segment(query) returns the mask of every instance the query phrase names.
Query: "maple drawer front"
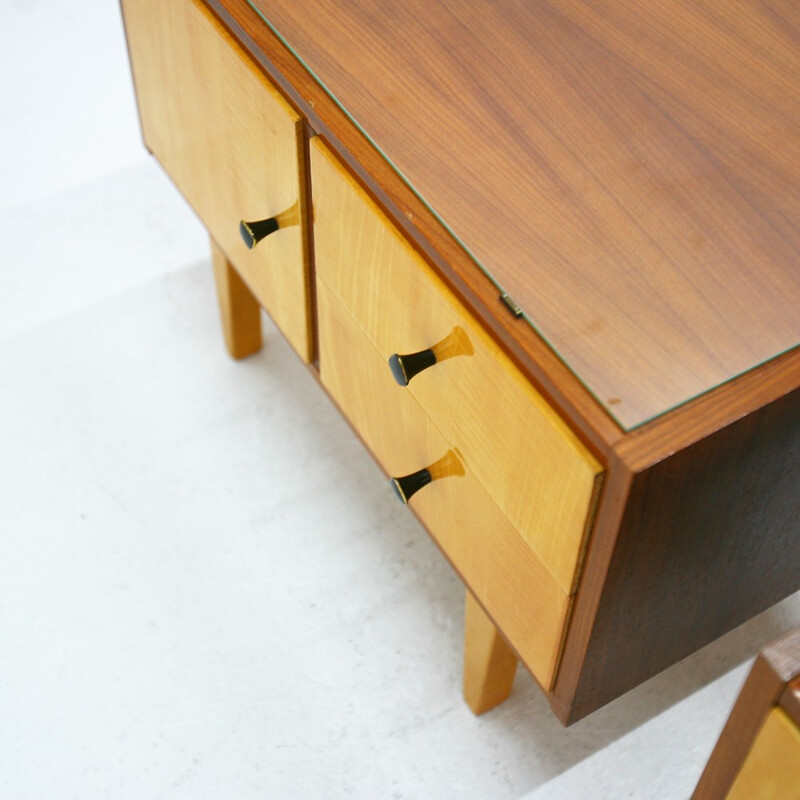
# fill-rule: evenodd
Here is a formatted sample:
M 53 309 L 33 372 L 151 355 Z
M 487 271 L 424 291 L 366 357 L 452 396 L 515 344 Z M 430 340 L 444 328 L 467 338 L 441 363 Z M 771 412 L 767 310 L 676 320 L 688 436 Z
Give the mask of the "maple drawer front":
M 303 130 L 300 118 L 206 8 L 190 0 L 123 0 L 123 9 L 144 140 L 203 221 L 212 236 L 304 361 L 311 360 L 311 344 L 306 223 Z M 249 250 L 240 233 L 240 221 L 276 219 L 277 229 Z
M 322 143 L 314 139 L 311 152 L 317 274 L 343 303 L 381 354 L 388 375 L 391 355 L 421 353 L 439 344 L 437 362 L 417 373 L 405 387 L 393 385 L 394 396 L 413 394 L 449 441 L 463 453 L 464 461 L 568 594 L 575 590 L 578 570 L 602 475 L 601 465 L 498 347 Z
M 408 501 L 474 594 L 544 688 L 550 689 L 555 672 L 571 600 L 470 472 L 411 395 L 398 392 L 380 354 L 322 280 L 317 283 L 321 381 L 389 475 L 403 476 L 437 463 L 433 481 L 414 494 Z

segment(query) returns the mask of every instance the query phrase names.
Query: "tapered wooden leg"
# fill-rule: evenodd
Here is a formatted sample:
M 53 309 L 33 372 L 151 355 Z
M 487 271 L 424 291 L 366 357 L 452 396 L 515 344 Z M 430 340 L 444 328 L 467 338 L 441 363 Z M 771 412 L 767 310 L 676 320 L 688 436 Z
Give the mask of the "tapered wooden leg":
M 260 350 L 262 342 L 261 333 L 261 313 L 259 303 L 214 241 L 210 241 L 213 266 L 225 342 L 229 353 L 234 359 L 240 359 Z
M 478 715 L 490 710 L 507 699 L 511 691 L 515 675 L 518 659 L 468 589 L 466 593 L 465 617 L 464 698 L 473 712 Z

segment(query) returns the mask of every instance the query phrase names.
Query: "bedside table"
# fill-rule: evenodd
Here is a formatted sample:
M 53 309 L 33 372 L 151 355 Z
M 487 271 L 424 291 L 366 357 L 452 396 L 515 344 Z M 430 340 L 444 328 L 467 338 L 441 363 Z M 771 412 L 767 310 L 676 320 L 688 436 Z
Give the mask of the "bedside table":
M 226 342 L 235 358 L 260 348 L 259 308 L 266 310 L 391 478 L 394 490 L 422 522 L 467 586 L 465 697 L 477 713 L 507 697 L 519 659 L 539 683 L 563 723 L 573 722 L 800 588 L 800 26 L 789 0 L 728 5 L 670 0 L 651 10 L 627 0 L 577 0 L 358 4 L 354 2 L 267 0 L 122 0 L 144 140 L 209 229 Z

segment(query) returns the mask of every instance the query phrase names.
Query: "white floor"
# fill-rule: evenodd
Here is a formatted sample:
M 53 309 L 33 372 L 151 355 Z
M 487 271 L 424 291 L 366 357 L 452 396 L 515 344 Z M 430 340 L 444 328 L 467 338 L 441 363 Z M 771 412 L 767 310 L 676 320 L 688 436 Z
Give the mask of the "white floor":
M 268 326 L 264 352 L 238 364 L 222 348 L 204 231 L 141 145 L 116 2 L 13 1 L 5 4 L 0 41 L 0 491 L 0 799 L 9 800 L 164 798 L 622 798 L 686 798 L 694 785 L 757 649 L 800 622 L 800 597 L 792 598 L 573 727 L 563 730 L 530 679 L 521 673 L 509 702 L 480 719 L 473 717 L 459 698 L 463 590 L 425 534 L 392 496 L 382 475 L 280 337 Z

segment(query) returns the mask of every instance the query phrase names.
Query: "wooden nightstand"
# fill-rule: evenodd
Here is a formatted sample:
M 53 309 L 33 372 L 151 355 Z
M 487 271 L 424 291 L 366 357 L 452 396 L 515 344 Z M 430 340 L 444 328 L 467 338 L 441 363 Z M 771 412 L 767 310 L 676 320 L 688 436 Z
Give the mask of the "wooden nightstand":
M 353 426 L 467 585 L 465 695 L 478 712 L 507 697 L 519 658 L 542 687 L 561 721 L 571 723 L 800 588 L 800 69 L 800 30 L 790 0 L 725 4 L 671 0 L 652 8 L 626 0 L 577 0 L 360 4 L 327 0 L 122 0 L 144 139 L 209 229 L 227 345 L 236 358 L 260 347 L 259 305 L 265 308 Z

